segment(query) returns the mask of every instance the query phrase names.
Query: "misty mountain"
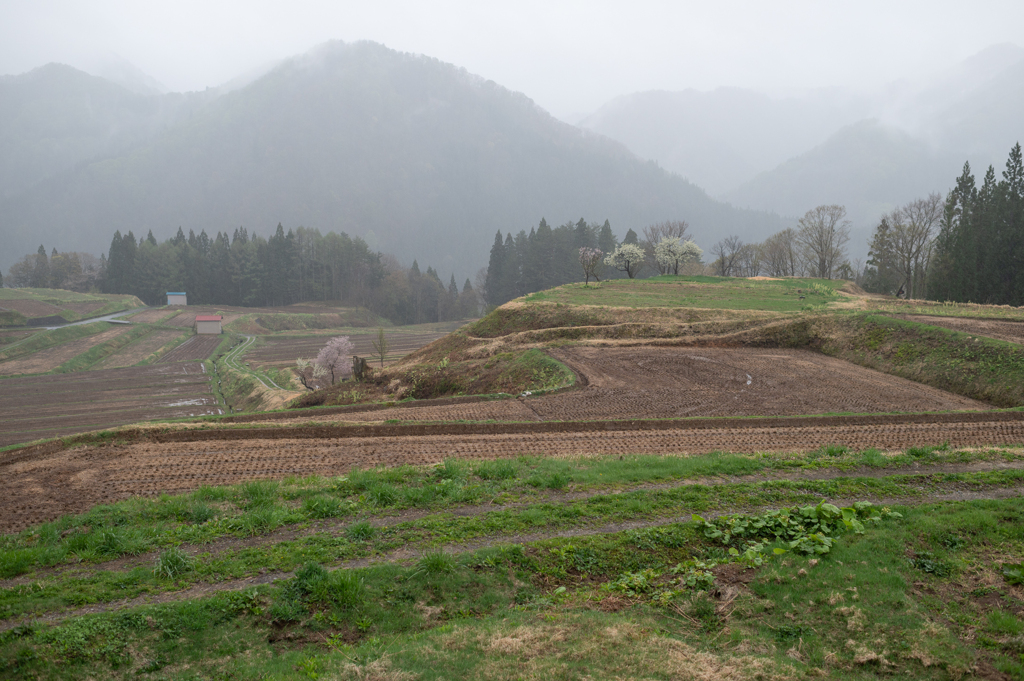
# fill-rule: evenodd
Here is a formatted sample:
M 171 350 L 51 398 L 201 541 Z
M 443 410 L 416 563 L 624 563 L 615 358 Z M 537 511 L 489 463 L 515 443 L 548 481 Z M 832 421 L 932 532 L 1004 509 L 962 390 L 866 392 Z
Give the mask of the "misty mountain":
M 1009 149 L 1024 138 L 1024 50 L 1020 50 L 1018 60 L 989 79 L 983 81 L 934 115 L 928 133 L 941 148 L 960 151 L 970 156 L 973 165 L 982 167 L 992 164 L 998 169 L 1002 168 Z
M 776 99 L 754 91 L 736 88 L 721 88 L 710 92 L 688 90 L 681 92 L 654 91 L 637 93 L 616 98 L 580 122 L 578 126 L 620 141 L 639 156 L 655 160 L 668 170 L 678 173 L 714 195 L 724 194 L 762 172 L 770 170 L 790 158 L 819 144 L 839 128 L 862 118 L 867 110 L 864 104 L 834 91 L 819 91 L 805 97 Z
M 953 185 L 966 159 L 956 154 L 936 152 L 931 146 L 903 131 L 874 121 L 862 121 L 842 129 L 814 148 L 745 183 L 725 196 L 736 205 L 759 206 L 786 215 L 801 216 L 809 209 L 822 204 L 844 204 L 854 228 L 851 238 L 851 254 L 860 258 L 867 252 L 866 241 L 881 215 L 902 203 L 935 191 L 944 192 Z
M 90 75 L 62 64 L 49 64 L 22 75 L 0 77 L 0 199 L 8 198 L 25 190 L 42 180 L 71 169 L 85 162 L 122 153 L 198 107 L 208 98 L 201 95 L 145 95 L 130 91 L 106 79 Z
M 581 122 L 580 126 L 620 141 L 633 151 L 683 175 L 733 205 L 798 217 L 821 202 L 845 204 L 857 231 L 869 234 L 884 211 L 930 192 L 947 192 L 968 159 L 981 175 L 989 163 L 1001 170 L 1011 146 L 1024 137 L 1024 49 L 1013 45 L 994 45 L 930 80 L 918 82 L 906 80 L 886 84 L 875 91 L 857 94 L 828 91 L 803 93 L 789 98 L 775 98 L 747 90 L 721 89 L 710 92 L 647 92 L 616 98 Z M 850 246 L 853 253 L 866 254 L 865 241 L 856 234 Z
M 702 189 L 633 154 L 619 143 L 558 121 L 524 96 L 432 58 L 399 53 L 377 44 L 332 42 L 280 65 L 244 87 L 219 95 L 126 151 L 67 169 L 0 204 L 0 235 L 7 263 L 43 243 L 60 249 L 95 251 L 106 248 L 115 229 L 167 238 L 179 229 L 232 230 L 240 225 L 267 234 L 278 224 L 344 231 L 408 262 L 415 258 L 463 278 L 484 265 L 495 231 L 529 230 L 542 216 L 554 223 L 577 219 L 610 220 L 617 234 L 660 220 L 686 219 L 697 238 L 708 244 L 729 233 L 757 240 L 784 226 L 777 216 L 735 209 L 710 198 Z

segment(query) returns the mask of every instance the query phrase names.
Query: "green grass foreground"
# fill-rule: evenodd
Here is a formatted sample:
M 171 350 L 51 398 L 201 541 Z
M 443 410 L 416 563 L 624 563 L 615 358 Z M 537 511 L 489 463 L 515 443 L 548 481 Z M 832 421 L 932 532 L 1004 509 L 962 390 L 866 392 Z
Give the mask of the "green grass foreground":
M 730 553 L 730 545 L 695 523 L 507 545 L 455 555 L 437 551 L 425 553 L 411 565 L 382 564 L 361 569 L 326 571 L 315 561 L 305 562 L 289 581 L 186 601 L 76 617 L 56 625 L 24 625 L 0 633 L 0 667 L 8 678 L 295 679 L 410 679 L 689 678 L 699 671 L 703 678 L 968 678 L 988 669 L 1021 679 L 1023 624 L 1012 568 L 1024 554 L 1024 500 L 1014 499 L 894 508 L 900 513 L 846 532 L 836 528 L 829 552 L 803 555 L 785 541 L 768 541 L 754 556 Z M 165 551 L 160 558 L 168 575 L 181 575 L 195 568 L 187 560 Z M 789 518 L 795 522 L 804 511 L 794 509 Z

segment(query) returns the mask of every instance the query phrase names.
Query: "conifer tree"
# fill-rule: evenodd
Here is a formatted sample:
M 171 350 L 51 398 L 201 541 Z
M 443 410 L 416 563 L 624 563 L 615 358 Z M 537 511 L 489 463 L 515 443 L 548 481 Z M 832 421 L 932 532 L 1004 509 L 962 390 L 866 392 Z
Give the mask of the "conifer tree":
M 44 246 L 40 244 L 35 260 L 31 281 L 31 286 L 35 288 L 48 288 L 50 285 L 50 269 L 46 251 Z
M 491 249 L 485 282 L 485 288 L 486 302 L 490 305 L 499 305 L 506 301 L 502 300 L 505 263 L 506 257 L 501 231 L 499 230 L 496 234 L 494 242 Z

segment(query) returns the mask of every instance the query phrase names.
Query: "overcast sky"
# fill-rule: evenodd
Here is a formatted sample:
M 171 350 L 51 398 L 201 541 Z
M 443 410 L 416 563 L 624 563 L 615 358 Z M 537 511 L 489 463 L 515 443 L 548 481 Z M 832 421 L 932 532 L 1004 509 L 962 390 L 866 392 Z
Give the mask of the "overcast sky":
M 944 69 L 992 44 L 1021 41 L 1019 33 L 1024 21 L 1022 0 L 830 1 L 570 2 L 545 1 L 485 2 L 407 2 L 303 0 L 173 0 L 0 0 L 0 74 L 18 74 L 54 60 L 88 70 L 110 52 L 121 56 L 172 90 L 194 90 L 217 85 L 278 59 L 299 53 L 329 39 L 378 41 L 398 50 L 427 54 L 458 65 L 527 95 L 559 117 L 593 110 L 616 95 L 647 89 L 708 89 L 729 84 L 766 90 L 840 85 L 861 88 Z

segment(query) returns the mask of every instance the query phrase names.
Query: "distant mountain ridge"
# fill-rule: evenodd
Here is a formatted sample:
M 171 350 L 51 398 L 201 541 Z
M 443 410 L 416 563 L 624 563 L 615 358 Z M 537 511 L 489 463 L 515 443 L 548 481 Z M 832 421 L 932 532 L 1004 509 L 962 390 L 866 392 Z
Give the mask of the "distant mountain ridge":
M 265 234 L 278 224 L 348 232 L 411 263 L 413 257 L 464 278 L 484 265 L 495 231 L 529 230 L 542 216 L 555 223 L 575 219 L 610 220 L 617 233 L 667 219 L 687 219 L 698 239 L 710 244 L 726 233 L 759 239 L 784 224 L 776 215 L 735 209 L 710 198 L 702 189 L 632 154 L 618 143 L 557 121 L 526 97 L 436 59 L 399 53 L 377 44 L 332 42 L 285 62 L 242 88 L 204 100 L 176 95 L 196 104 L 167 118 L 169 122 L 126 151 L 66 168 L 0 204 L 0 234 L 7 263 L 43 243 L 77 251 L 105 248 L 115 228 L 141 235 L 150 229 L 162 240 L 178 229 L 232 230 L 241 225 Z
M 994 45 L 923 85 L 903 80 L 864 94 L 818 91 L 776 98 L 749 90 L 723 88 L 709 92 L 641 92 L 614 99 L 579 124 L 584 128 L 618 140 L 640 156 L 650 159 L 708 189 L 711 194 L 734 205 L 797 217 L 820 203 L 846 204 L 857 230 L 868 234 L 884 211 L 930 192 L 949 190 L 967 159 L 981 174 L 989 163 L 1001 169 L 1010 148 L 1024 137 L 1024 49 L 1015 45 Z M 850 250 L 866 253 L 866 244 L 858 235 Z

